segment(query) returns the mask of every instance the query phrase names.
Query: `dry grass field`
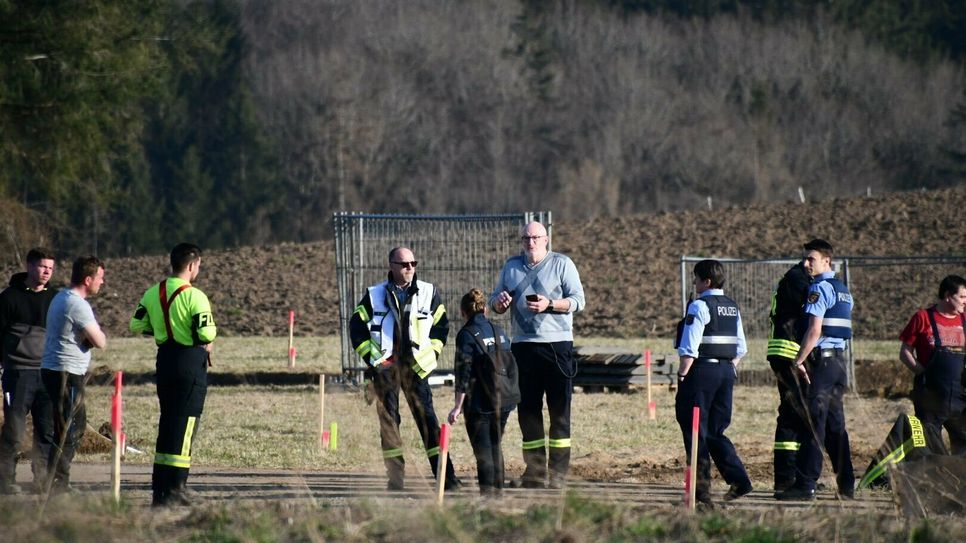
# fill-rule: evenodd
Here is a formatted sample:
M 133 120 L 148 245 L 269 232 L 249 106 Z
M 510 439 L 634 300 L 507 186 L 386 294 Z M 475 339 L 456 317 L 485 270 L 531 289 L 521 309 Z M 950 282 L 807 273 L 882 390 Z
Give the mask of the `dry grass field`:
M 210 387 L 197 445 L 199 465 L 247 468 L 273 468 L 308 470 L 382 471 L 375 408 L 366 404 L 360 388 L 330 384 L 327 388 L 325 424 L 338 423 L 340 447 L 338 454 L 318 453 L 318 386 L 256 386 Z M 673 394 L 664 387 L 655 387 L 654 395 L 658 405 L 658 421 L 647 421 L 645 394 L 575 394 L 573 410 L 573 475 L 589 480 L 674 482 L 680 478 L 683 459 L 683 445 L 673 413 Z M 770 387 L 737 387 L 735 394 L 734 422 L 729 433 L 760 487 L 769 486 L 773 426 L 778 394 Z M 847 408 L 857 469 L 863 469 L 900 411 L 912 409 L 908 401 L 849 396 Z M 212 372 L 244 375 L 261 371 L 285 372 L 285 338 L 226 338 L 217 342 Z M 150 452 L 155 436 L 157 401 L 153 384 L 125 387 L 125 425 L 131 444 Z M 94 365 L 101 371 L 153 372 L 154 347 L 151 340 L 124 338 L 112 341 L 107 350 L 96 353 Z M 338 373 L 338 338 L 297 338 L 300 355 L 296 371 Z M 95 428 L 109 420 L 111 387 L 95 385 L 89 392 L 89 419 Z M 473 473 L 472 453 L 461 425 L 453 434 L 453 451 L 459 471 L 469 477 Z M 426 469 L 420 460 L 418 435 L 407 410 L 402 416 L 410 469 Z M 511 415 L 505 442 L 510 473 L 523 470 L 518 451 L 520 436 L 515 415 Z M 591 337 L 580 344 L 611 344 L 635 352 L 645 348 L 662 348 L 639 340 L 612 340 Z M 452 387 L 439 387 L 433 400 L 441 420 L 453 406 Z M 866 358 L 888 358 L 893 345 L 887 342 L 872 342 L 857 348 Z M 151 454 L 130 456 L 129 462 L 150 462 Z M 107 456 L 94 454 L 78 460 L 104 460 Z M 752 342 L 752 352 L 763 349 L 763 342 Z
M 325 424 L 338 423 L 339 451 L 320 453 L 318 445 L 318 386 L 240 386 L 210 388 L 200 431 L 196 439 L 194 462 L 199 466 L 307 470 L 382 472 L 375 407 L 366 404 L 361 390 L 327 386 Z M 657 421 L 648 421 L 645 394 L 575 394 L 573 405 L 573 476 L 585 480 L 631 482 L 675 482 L 681 479 L 684 462 L 683 441 L 673 414 L 673 395 L 664 388 L 654 390 L 659 412 Z M 772 443 L 777 393 L 766 387 L 740 387 L 736 388 L 734 420 L 728 434 L 732 438 L 759 488 L 770 487 Z M 856 467 L 863 470 L 900 411 L 912 409 L 908 401 L 849 396 L 846 406 Z M 127 463 L 151 463 L 156 429 L 157 401 L 153 384 L 125 387 L 125 424 L 129 442 L 147 454 L 127 456 Z M 407 467 L 415 474 L 428 474 L 415 425 L 404 408 L 402 428 L 406 444 Z M 473 455 L 461 423 L 454 430 L 451 448 L 460 476 L 474 478 Z M 89 389 L 89 419 L 94 428 L 109 420 L 111 388 L 102 386 Z M 504 441 L 509 473 L 519 474 L 523 467 L 519 454 L 520 432 L 513 414 Z M 433 401 L 441 418 L 453 407 L 452 387 L 439 387 Z M 81 454 L 76 461 L 108 461 L 107 452 Z

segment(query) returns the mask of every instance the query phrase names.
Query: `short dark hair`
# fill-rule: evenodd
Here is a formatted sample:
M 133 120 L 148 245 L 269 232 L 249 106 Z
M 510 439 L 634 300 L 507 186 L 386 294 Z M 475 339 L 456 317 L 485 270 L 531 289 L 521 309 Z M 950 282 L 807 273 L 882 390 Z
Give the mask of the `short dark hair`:
M 103 261 L 94 256 L 85 256 L 77 259 L 73 262 L 71 277 L 70 281 L 72 285 L 79 285 L 83 283 L 85 278 L 95 276 L 99 268 L 105 268 Z
M 43 247 L 36 247 L 29 250 L 26 256 L 26 260 L 28 263 L 35 264 L 42 260 L 46 259 L 55 260 L 55 256 L 53 252 Z
M 181 273 L 187 268 L 189 264 L 200 259 L 202 255 L 201 249 L 197 245 L 186 243 L 180 243 L 173 248 L 170 255 L 170 264 L 173 273 Z
M 816 251 L 820 253 L 824 256 L 831 259 L 833 257 L 834 251 L 832 244 L 825 240 L 816 238 L 804 244 L 804 250 L 807 252 L 812 251 Z
M 966 279 L 957 275 L 947 275 L 941 282 L 939 286 L 938 297 L 940 300 L 945 299 L 945 296 L 955 294 L 962 287 L 966 287 Z
M 718 289 L 723 288 L 726 280 L 723 266 L 721 262 L 711 259 L 705 259 L 695 264 L 693 271 L 695 276 L 702 280 L 710 280 L 712 288 Z

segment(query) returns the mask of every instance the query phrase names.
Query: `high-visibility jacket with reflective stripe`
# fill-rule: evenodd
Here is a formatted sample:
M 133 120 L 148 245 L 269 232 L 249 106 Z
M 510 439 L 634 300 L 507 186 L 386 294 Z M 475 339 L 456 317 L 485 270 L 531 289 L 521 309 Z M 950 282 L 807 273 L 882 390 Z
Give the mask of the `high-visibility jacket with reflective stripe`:
M 445 308 L 441 302 L 434 286 L 426 282 L 414 280 L 415 289 L 411 287 L 405 304 L 401 307 L 388 282 L 370 287 L 366 296 L 357 307 L 352 320 L 365 325 L 367 338 L 357 332 L 351 333 L 355 350 L 371 366 L 376 366 L 392 356 L 399 320 L 406 319 L 407 329 L 403 337 L 408 337 L 410 350 L 406 352 L 400 349 L 400 358 L 405 360 L 412 359 L 412 369 L 423 379 L 436 368 L 438 358 L 445 343 L 448 327 Z M 349 323 L 354 332 L 360 329 L 358 324 L 354 327 Z
M 796 322 L 800 317 L 811 279 L 801 262 L 788 270 L 779 282 L 772 297 L 771 311 L 769 317 L 772 324 L 769 335 L 766 354 L 769 359 L 774 358 L 795 359 L 800 347 L 796 340 Z
M 155 284 L 146 291 L 129 323 L 130 331 L 141 334 L 152 335 L 159 346 L 170 340 L 184 346 L 195 346 L 210 343 L 215 339 L 217 331 L 209 300 L 202 291 L 189 285 L 187 281 L 177 277 L 168 277 L 165 281 L 166 293 L 169 303 L 168 314 L 173 338 L 168 337 L 163 308 L 160 296 L 160 284 Z M 178 289 L 185 285 L 189 287 L 175 296 Z
M 698 358 L 707 358 L 732 359 L 737 358 L 738 344 L 738 309 L 736 303 L 725 295 L 713 295 L 700 298 L 707 304 L 710 315 L 710 319 L 704 330 L 698 350 Z

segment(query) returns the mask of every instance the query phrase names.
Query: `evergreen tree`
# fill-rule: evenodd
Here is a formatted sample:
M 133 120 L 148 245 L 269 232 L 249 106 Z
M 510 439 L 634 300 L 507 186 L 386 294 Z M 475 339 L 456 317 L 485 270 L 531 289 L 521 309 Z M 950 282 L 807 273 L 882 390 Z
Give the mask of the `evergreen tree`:
M 172 38 L 164 47 L 171 67 L 165 95 L 150 108 L 151 126 L 146 144 L 154 181 L 155 196 L 161 209 L 160 228 L 168 238 L 168 244 L 187 238 L 212 248 L 272 239 L 272 228 L 263 224 L 280 209 L 275 177 L 266 144 L 260 134 L 243 71 L 245 44 L 235 4 L 231 2 L 191 2 L 169 19 L 168 35 Z
M 80 251 L 97 250 L 99 236 L 112 229 L 105 222 L 118 194 L 113 183 L 117 163 L 136 159 L 125 155 L 137 147 L 142 121 L 140 102 L 156 85 L 154 76 L 158 61 L 158 3 L 133 0 L 75 2 L 65 0 L 29 1 L 0 1 L 0 134 L 0 194 L 16 199 L 29 208 L 42 212 L 58 232 L 59 245 Z

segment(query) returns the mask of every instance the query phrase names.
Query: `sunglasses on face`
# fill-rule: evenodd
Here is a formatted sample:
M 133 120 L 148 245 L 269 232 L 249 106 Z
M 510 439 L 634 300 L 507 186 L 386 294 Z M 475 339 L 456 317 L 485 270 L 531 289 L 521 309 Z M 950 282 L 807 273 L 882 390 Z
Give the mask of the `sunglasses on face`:
M 408 261 L 404 262 L 400 261 L 393 261 L 392 264 L 408 269 L 411 268 L 416 268 L 418 263 L 418 262 L 414 260 L 415 261 Z

